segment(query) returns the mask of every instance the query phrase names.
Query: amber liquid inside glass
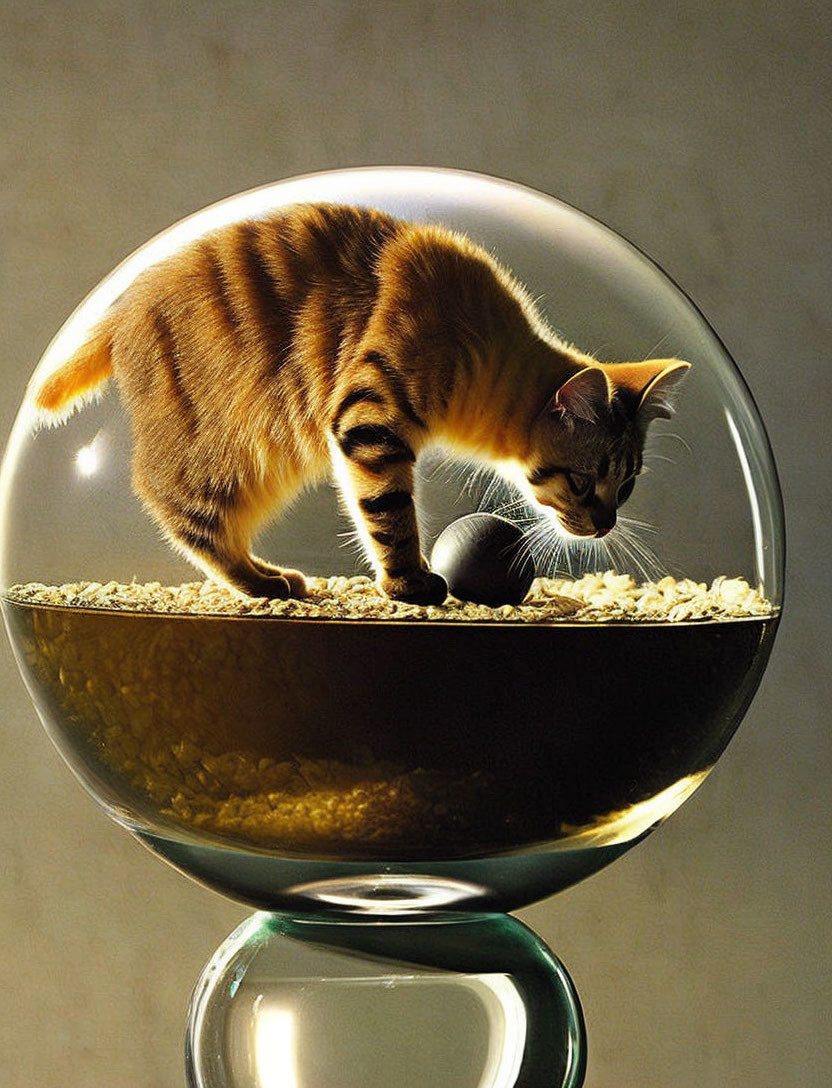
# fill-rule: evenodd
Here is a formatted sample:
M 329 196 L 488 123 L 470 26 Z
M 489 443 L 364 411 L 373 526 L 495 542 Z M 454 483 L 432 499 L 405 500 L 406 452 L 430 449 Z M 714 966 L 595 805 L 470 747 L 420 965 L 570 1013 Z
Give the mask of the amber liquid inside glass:
M 713 765 L 735 730 L 758 684 L 774 636 L 776 617 L 683 623 L 543 624 L 369 622 L 134 613 L 5 602 L 3 606 L 31 692 L 54 740 L 77 774 L 114 816 L 134 830 L 299 858 L 376 859 L 473 858 L 572 841 L 615 842 L 627 835 L 626 814 L 642 806 L 657 821 L 680 803 L 682 793 Z

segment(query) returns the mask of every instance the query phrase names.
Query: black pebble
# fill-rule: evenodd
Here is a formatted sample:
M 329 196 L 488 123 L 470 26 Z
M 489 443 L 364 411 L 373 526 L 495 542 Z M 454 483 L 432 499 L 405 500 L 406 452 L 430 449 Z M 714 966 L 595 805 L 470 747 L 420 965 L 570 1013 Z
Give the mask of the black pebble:
M 506 519 L 490 513 L 475 513 L 461 517 L 446 527 L 435 542 L 430 559 L 431 568 L 445 577 L 451 594 L 461 600 L 495 606 L 519 603 L 525 598 L 535 574 L 533 560 L 521 547 L 523 534 L 521 529 Z

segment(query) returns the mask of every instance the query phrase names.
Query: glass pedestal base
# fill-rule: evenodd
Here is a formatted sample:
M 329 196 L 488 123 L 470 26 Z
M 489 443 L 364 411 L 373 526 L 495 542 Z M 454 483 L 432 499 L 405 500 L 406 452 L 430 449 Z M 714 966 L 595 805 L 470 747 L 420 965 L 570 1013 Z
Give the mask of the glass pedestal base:
M 257 913 L 244 923 L 225 941 L 203 971 L 193 994 L 186 1040 L 186 1065 L 189 1088 L 390 1088 L 515 1088 L 579 1088 L 585 1078 L 586 1050 L 583 1016 L 574 987 L 562 964 L 533 932 L 511 916 L 498 914 L 461 915 L 435 914 L 403 919 Z

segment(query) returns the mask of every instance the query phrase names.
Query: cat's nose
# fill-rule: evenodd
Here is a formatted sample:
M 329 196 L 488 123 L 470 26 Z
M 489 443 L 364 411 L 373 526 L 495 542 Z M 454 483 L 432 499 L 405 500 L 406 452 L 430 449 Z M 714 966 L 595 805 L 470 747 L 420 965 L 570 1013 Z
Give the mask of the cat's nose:
M 616 524 L 616 515 L 614 511 L 610 514 L 593 520 L 594 520 L 596 531 L 594 535 L 597 538 L 601 538 L 607 535 Z

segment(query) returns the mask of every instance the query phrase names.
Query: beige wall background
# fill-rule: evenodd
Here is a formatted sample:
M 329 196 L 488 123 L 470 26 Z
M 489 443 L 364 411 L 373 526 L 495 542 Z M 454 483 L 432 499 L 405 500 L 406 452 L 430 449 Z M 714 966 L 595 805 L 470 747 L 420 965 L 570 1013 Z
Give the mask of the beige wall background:
M 48 341 L 78 300 L 129 251 L 175 219 L 223 196 L 294 173 L 361 164 L 437 164 L 482 171 L 526 182 L 599 216 L 649 252 L 697 300 L 740 364 L 769 428 L 787 503 L 790 554 L 787 612 L 768 673 L 746 722 L 706 785 L 660 832 L 601 875 L 520 913 L 568 964 L 582 996 L 590 1030 L 589 1088 L 822 1087 L 832 1083 L 830 873 L 830 641 L 828 559 L 829 473 L 832 120 L 829 13 L 820 2 L 736 0 L 453 3 L 341 0 L 63 2 L 0 0 L 0 321 L 3 332 L 0 434 L 7 434 L 29 373 Z M 41 731 L 7 649 L 2 654 L 0 741 L 0 928 L 4 981 L 0 991 L 0 1082 L 9 1087 L 104 1085 L 159 1088 L 183 1083 L 181 1043 L 189 991 L 205 959 L 247 911 L 168 870 L 107 819 L 75 784 Z

